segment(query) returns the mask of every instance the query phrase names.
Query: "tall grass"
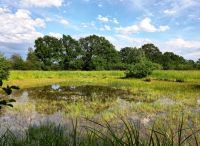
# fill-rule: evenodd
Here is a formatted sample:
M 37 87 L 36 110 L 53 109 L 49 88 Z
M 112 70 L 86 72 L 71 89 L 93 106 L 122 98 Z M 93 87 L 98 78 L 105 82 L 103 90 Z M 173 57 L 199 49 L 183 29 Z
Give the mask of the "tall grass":
M 1 136 L 0 141 L 0 145 L 5 146 L 67 146 L 65 145 L 73 146 L 81 145 L 84 146 L 145 146 L 198 146 L 200 143 L 200 134 L 199 136 L 200 129 L 197 129 L 197 127 L 187 127 L 184 123 L 183 117 L 180 120 L 176 128 L 173 129 L 169 123 L 163 127 L 160 127 L 155 124 L 150 128 L 146 128 L 142 126 L 139 122 L 132 122 L 121 118 L 121 124 L 115 125 L 106 121 L 100 123 L 93 120 L 87 120 L 88 123 L 84 125 L 77 122 L 77 120 L 72 121 L 72 128 L 62 126 L 53 124 L 48 124 L 37 126 L 30 126 L 26 132 L 24 136 L 19 136 L 14 134 L 8 130 L 5 134 Z

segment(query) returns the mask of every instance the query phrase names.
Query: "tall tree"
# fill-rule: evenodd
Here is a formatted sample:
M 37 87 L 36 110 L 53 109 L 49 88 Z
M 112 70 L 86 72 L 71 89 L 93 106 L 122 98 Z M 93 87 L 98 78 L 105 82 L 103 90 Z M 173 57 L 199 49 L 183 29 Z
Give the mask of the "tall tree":
M 61 39 L 62 43 L 62 54 L 63 58 L 61 64 L 62 65 L 64 69 L 81 69 L 83 63 L 82 59 L 83 53 L 83 51 L 80 46 L 78 41 L 77 41 L 70 36 L 69 35 L 67 36 L 63 35 L 63 38 Z
M 31 48 L 29 48 L 26 60 L 26 63 L 27 69 L 32 70 L 41 70 L 42 63 L 43 62 L 39 61 L 39 59 L 36 55 L 33 49 Z
M 41 37 L 36 40 L 35 41 L 35 53 L 36 55 L 43 63 L 44 64 L 43 69 L 47 70 L 51 69 L 55 69 L 59 68 L 59 65 L 62 60 L 61 54 L 62 44 L 60 40 L 54 37 L 48 36 L 44 36 L 42 39 Z
M 160 52 L 159 48 L 154 45 L 155 44 L 150 43 L 149 44 L 145 44 L 140 48 L 145 52 L 145 56 L 148 57 L 146 58 L 155 63 L 160 63 L 162 56 L 162 52 Z
M 122 48 L 120 51 L 121 60 L 123 63 L 130 64 L 135 64 L 140 62 L 144 60 L 145 60 L 145 56 L 144 52 L 140 49 L 129 47 L 124 47 L 126 48 Z
M 163 69 L 178 69 L 178 65 L 179 67 L 182 63 L 182 65 L 186 62 L 184 58 L 175 54 L 172 52 L 165 52 L 163 55 L 161 62 L 162 66 L 163 64 Z
M 25 62 L 22 57 L 18 54 L 13 54 L 10 59 L 11 67 L 12 69 L 17 70 L 26 70 L 26 67 Z
M 111 64 L 115 64 L 119 62 L 119 55 L 114 46 L 107 40 L 103 37 L 100 37 L 95 35 L 91 35 L 91 36 L 86 37 L 79 40 L 81 46 L 84 52 L 83 60 L 84 62 L 83 68 L 84 70 L 101 69 L 111 69 L 109 68 L 113 65 Z

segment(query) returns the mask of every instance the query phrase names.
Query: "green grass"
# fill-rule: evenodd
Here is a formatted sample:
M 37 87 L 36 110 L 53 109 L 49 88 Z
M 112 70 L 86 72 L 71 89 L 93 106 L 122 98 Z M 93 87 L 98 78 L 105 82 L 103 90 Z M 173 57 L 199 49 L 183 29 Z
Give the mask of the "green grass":
M 138 123 L 134 123 L 123 118 L 120 119 L 121 124 L 115 125 L 107 121 L 102 122 L 100 123 L 96 121 L 88 119 L 86 120 L 88 123 L 84 125 L 77 122 L 77 120 L 73 120 L 70 125 L 63 126 L 57 125 L 50 123 L 43 125 L 37 126 L 31 125 L 26 131 L 24 136 L 16 135 L 12 132 L 8 130 L 0 137 L 0 144 L 3 146 L 40 146 L 67 146 L 65 145 L 74 146 L 78 145 L 81 146 L 149 146 L 198 146 L 200 141 L 199 127 L 191 127 L 184 123 L 183 116 L 178 121 L 175 127 L 171 126 L 169 123 L 165 123 L 161 126 L 155 122 L 153 126 L 147 129 L 146 129 Z
M 93 85 L 106 86 L 128 90 L 132 93 L 131 99 L 138 101 L 142 101 L 140 105 L 135 105 L 135 103 L 131 103 L 131 112 L 145 112 L 154 113 L 167 110 L 176 112 L 181 110 L 199 107 L 197 101 L 200 97 L 200 71 L 176 71 L 173 70 L 169 71 L 154 71 L 152 75 L 148 78 L 151 78 L 151 82 L 147 82 L 142 79 L 123 79 L 124 75 L 125 76 L 123 71 L 11 71 L 9 80 L 5 83 L 12 85 L 18 85 L 22 89 L 47 85 L 58 83 L 62 85 L 69 86 Z M 62 105 L 66 112 L 81 116 L 84 110 L 85 115 L 91 116 L 95 114 L 97 109 L 103 109 L 104 107 L 110 105 L 102 105 L 98 104 L 98 100 L 89 106 L 85 105 L 81 102 L 76 105 L 70 104 L 66 106 L 62 101 L 50 103 L 55 110 Z M 168 105 L 154 104 L 153 102 L 161 98 L 167 98 L 175 101 L 178 105 Z M 36 108 L 41 111 L 46 109 L 48 111 L 48 104 L 42 101 L 40 105 L 39 103 Z M 113 115 L 109 112 L 104 112 L 105 115 Z M 116 104 L 114 103 L 107 103 L 110 104 Z M 116 106 L 116 112 L 118 107 Z M 50 113 L 54 111 L 49 111 Z M 124 114 L 126 114 L 126 110 Z
M 177 146 L 181 145 L 185 146 L 190 145 L 198 145 L 200 137 L 198 131 L 200 123 L 200 115 L 192 110 L 195 109 L 199 109 L 200 104 L 196 101 L 200 99 L 200 71 L 154 71 L 152 75 L 145 79 L 124 79 L 123 77 L 125 76 L 123 71 L 11 71 L 9 80 L 3 85 L 18 85 L 23 90 L 34 87 L 40 87 L 57 83 L 66 86 L 80 86 L 84 85 L 105 86 L 129 91 L 132 94 L 126 98 L 135 102 L 124 103 L 120 100 L 107 101 L 101 104 L 100 100 L 96 99 L 92 102 L 86 102 L 67 103 L 62 100 L 48 100 L 43 98 L 35 100 L 37 104 L 30 102 L 23 104 L 14 103 L 14 108 L 10 109 L 12 112 L 23 113 L 25 108 L 28 114 L 34 108 L 39 113 L 53 114 L 55 112 L 61 109 L 67 118 L 76 117 L 79 119 L 86 117 L 91 119 L 99 117 L 98 123 L 91 121 L 91 125 L 97 125 L 94 127 L 89 127 L 86 124 L 83 128 L 79 125 L 77 129 L 76 121 L 73 125 L 74 129 L 52 125 L 30 126 L 27 130 L 25 136 L 21 137 L 15 135 L 11 132 L 7 132 L 0 140 L 0 145 L 16 146 L 27 145 L 27 146 L 34 145 L 52 145 L 106 145 L 156 145 Z M 149 116 L 151 117 L 155 117 L 156 121 L 155 126 L 146 128 L 144 127 L 137 128 L 132 122 L 122 120 L 120 125 L 113 123 L 119 114 L 127 118 L 139 114 L 143 120 Z M 160 99 L 165 99 L 165 98 L 173 101 L 176 104 L 164 104 L 157 102 Z M 155 116 L 160 113 L 168 113 L 166 118 L 164 115 L 164 120 Z M 184 112 L 186 118 L 184 118 L 182 122 L 179 118 L 181 112 Z M 188 123 L 192 120 L 193 126 L 189 128 Z M 96 127 L 100 127 L 103 131 L 96 129 Z M 102 119 L 106 119 L 107 121 L 102 123 Z M 117 127 L 121 125 L 123 127 Z M 178 126 L 177 121 L 179 121 Z

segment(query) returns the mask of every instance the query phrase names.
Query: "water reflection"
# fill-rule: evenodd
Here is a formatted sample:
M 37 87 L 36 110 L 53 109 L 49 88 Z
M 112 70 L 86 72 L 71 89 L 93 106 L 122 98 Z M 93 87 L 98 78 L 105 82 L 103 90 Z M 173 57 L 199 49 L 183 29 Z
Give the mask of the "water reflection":
M 0 134 L 8 128 L 14 131 L 24 130 L 31 124 L 39 125 L 46 122 L 53 122 L 57 124 L 60 124 L 68 122 L 68 116 L 78 116 L 87 117 L 101 118 L 102 114 L 105 113 L 126 112 L 129 114 L 129 118 L 134 122 L 139 120 L 142 124 L 147 125 L 152 124 L 154 120 L 158 117 L 166 117 L 168 114 L 168 112 L 161 112 L 152 114 L 139 112 L 133 112 L 132 107 L 136 105 L 141 105 L 146 102 L 153 104 L 167 105 L 167 106 L 176 104 L 176 102 L 167 97 L 162 97 L 156 101 L 146 100 L 139 98 L 146 96 L 146 93 L 143 91 L 136 92 L 134 93 L 128 90 L 123 90 L 105 86 L 93 86 L 89 85 L 81 86 L 61 86 L 58 84 L 54 84 L 54 85 L 42 87 L 43 88 L 34 88 L 18 91 L 17 91 L 11 96 L 18 102 L 14 103 L 14 108 L 9 109 L 0 116 Z M 199 107 L 197 110 L 191 109 L 193 113 L 199 113 Z M 199 103 L 199 97 L 196 102 Z

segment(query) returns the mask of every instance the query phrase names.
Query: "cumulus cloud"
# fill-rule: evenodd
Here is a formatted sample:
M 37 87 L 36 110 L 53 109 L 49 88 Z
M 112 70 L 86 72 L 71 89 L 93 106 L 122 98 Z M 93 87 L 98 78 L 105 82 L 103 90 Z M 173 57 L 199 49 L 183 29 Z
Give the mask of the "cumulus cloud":
M 9 12 L 11 11 L 7 8 L 0 8 L 0 14 L 3 13 Z
M 130 26 L 124 27 L 120 27 L 116 28 L 116 32 L 117 31 L 124 34 L 129 34 L 136 33 L 141 31 L 150 32 L 161 32 L 165 31 L 169 29 L 169 26 L 159 26 L 158 28 L 152 24 L 151 25 L 151 20 L 150 18 L 146 18 L 144 19 L 140 22 L 136 24 Z
M 168 10 L 164 10 L 163 12 L 168 15 L 172 15 L 176 13 L 176 11 L 175 10 L 171 10 L 167 9 Z
M 68 25 L 69 23 L 70 22 L 64 19 L 61 19 L 60 22 L 61 24 Z
M 55 37 L 59 39 L 60 38 L 62 38 L 62 34 L 60 33 L 51 32 L 47 35 Z
M 107 25 L 105 25 L 99 29 L 102 31 L 105 31 L 103 30 L 110 31 L 111 29 L 111 27 Z
M 28 7 L 32 6 L 37 7 L 53 7 L 51 6 L 60 7 L 62 5 L 63 1 L 64 0 L 21 0 L 21 4 L 24 6 Z
M 138 47 L 138 48 L 142 46 L 143 44 L 148 43 L 152 43 L 156 44 L 155 42 L 147 38 L 140 38 L 132 37 L 124 35 L 119 34 L 117 35 L 109 36 L 105 36 L 107 39 L 115 45 L 117 50 L 121 50 L 120 49 L 128 46 L 133 47 Z
M 108 17 L 105 17 L 101 15 L 98 15 L 97 19 L 102 22 L 109 22 L 110 21 Z
M 38 37 L 42 36 L 42 33 L 36 31 L 36 28 L 41 27 L 45 28 L 45 22 L 44 20 L 39 18 L 33 19 L 30 17 L 31 13 L 27 10 L 22 9 L 18 9 L 15 13 L 13 13 L 10 11 L 4 11 L 0 13 L 0 27 L 0 42 L 9 43 L 16 43 L 31 42 L 37 38 Z
M 105 16 L 99 15 L 98 14 L 97 20 L 101 21 L 102 22 L 111 22 L 117 24 L 119 24 L 118 20 L 116 19 L 118 18 L 110 18 Z
M 118 24 L 119 24 L 119 21 L 115 18 L 113 18 L 113 23 Z
M 167 46 L 168 45 L 172 47 L 179 48 L 196 48 L 194 49 L 199 48 L 200 48 L 200 41 L 191 41 L 185 40 L 181 38 L 177 38 L 175 39 L 170 40 L 167 42 Z

